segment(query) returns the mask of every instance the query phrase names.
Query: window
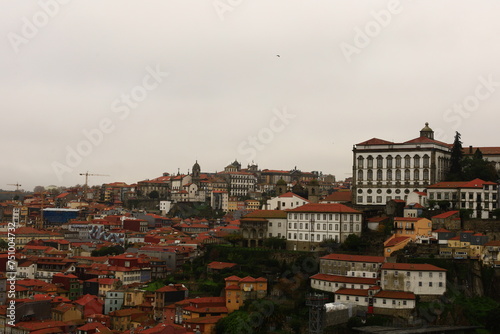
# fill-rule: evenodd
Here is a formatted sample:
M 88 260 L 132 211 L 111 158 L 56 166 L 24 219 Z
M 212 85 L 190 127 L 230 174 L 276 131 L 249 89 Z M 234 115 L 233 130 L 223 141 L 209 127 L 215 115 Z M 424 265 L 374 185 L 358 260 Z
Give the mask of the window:
M 405 171 L 405 179 L 406 181 L 410 180 L 410 171 L 411 170 L 407 169 Z
M 409 155 L 406 155 L 405 158 L 405 168 L 410 168 L 411 164 L 411 159 Z
M 422 283 L 423 282 L 419 281 L 419 287 L 422 287 Z
M 429 180 L 429 171 L 428 169 L 424 169 L 423 174 L 423 180 Z
M 397 155 L 399 156 L 396 156 L 396 168 L 400 168 L 401 167 L 401 163 L 402 159 L 401 156 Z
M 420 166 L 420 158 L 417 154 L 414 158 L 414 166 L 415 168 L 419 168 Z
M 399 170 L 396 170 L 396 174 L 395 177 L 396 181 L 400 181 L 401 179 L 401 170 L 397 169 Z
M 414 180 L 419 180 L 420 178 L 420 171 L 417 169 L 415 169 L 414 172 Z
M 432 282 L 429 282 L 429 287 L 432 287 Z
M 377 155 L 377 168 L 383 168 L 383 158 L 380 154 L 378 157 Z
M 358 156 L 358 168 L 360 169 L 364 168 L 364 159 L 361 155 L 359 158 Z
M 393 160 L 392 156 L 388 155 L 390 156 L 387 156 L 386 161 L 386 166 L 387 168 L 391 168 L 393 167 L 392 164 Z
M 372 156 L 368 156 L 367 161 L 367 168 L 373 168 L 373 158 Z
M 430 159 L 428 155 L 426 155 L 428 154 L 424 155 L 423 160 L 423 167 L 425 168 L 429 168 L 430 164 Z
M 382 170 L 377 170 L 377 180 L 380 181 L 383 179 L 382 172 Z
M 386 179 L 389 181 L 393 180 L 392 179 L 392 170 L 388 169 L 390 170 L 387 170 L 386 175 Z
M 373 172 L 372 170 L 368 170 L 367 173 L 367 180 L 369 181 L 373 180 Z

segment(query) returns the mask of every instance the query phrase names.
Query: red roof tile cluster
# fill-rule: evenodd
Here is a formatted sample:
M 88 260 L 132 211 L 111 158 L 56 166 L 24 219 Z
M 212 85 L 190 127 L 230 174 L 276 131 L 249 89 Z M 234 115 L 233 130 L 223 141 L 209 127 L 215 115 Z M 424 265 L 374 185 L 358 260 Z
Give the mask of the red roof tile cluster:
M 320 259 L 335 260 L 339 261 L 358 262 L 382 263 L 384 263 L 386 259 L 382 256 L 371 256 L 359 255 L 337 254 L 330 254 L 320 258 Z
M 324 281 L 342 283 L 361 284 L 376 285 L 377 278 L 373 278 L 353 277 L 325 274 L 316 274 L 312 276 L 309 278 Z
M 446 271 L 445 269 L 429 264 L 425 264 L 403 263 L 386 263 L 384 264 L 383 264 L 381 269 L 384 270 L 392 270 L 413 271 Z
M 459 213 L 459 211 L 455 210 L 453 211 L 449 211 L 436 215 L 430 218 L 440 219 L 443 219 L 448 218 L 454 215 Z
M 377 298 L 399 299 L 415 300 L 416 298 L 414 294 L 410 292 L 396 291 L 391 291 L 385 290 L 377 293 L 374 297 Z
M 292 212 L 317 213 L 361 213 L 361 212 L 345 205 L 338 203 L 327 204 L 325 203 L 311 203 L 292 209 L 287 210 L 285 211 Z

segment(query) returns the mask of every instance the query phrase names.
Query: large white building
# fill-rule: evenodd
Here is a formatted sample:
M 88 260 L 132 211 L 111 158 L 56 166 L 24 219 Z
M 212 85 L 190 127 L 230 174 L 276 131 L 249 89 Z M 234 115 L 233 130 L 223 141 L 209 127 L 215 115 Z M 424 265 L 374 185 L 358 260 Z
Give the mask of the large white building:
M 293 209 L 306 204 L 310 203 L 310 201 L 296 194 L 291 192 L 287 192 L 279 196 L 269 199 L 265 205 L 264 210 L 284 210 Z
M 350 234 L 361 235 L 362 223 L 362 214 L 361 212 L 341 204 L 323 204 L 309 203 L 294 209 L 287 210 L 287 240 L 292 249 L 297 250 L 311 250 L 316 248 L 318 244 L 326 240 L 331 239 L 342 243 Z
M 427 124 L 420 132 L 420 136 L 402 143 L 397 143 L 375 138 L 356 144 L 353 148 L 353 203 L 360 205 L 385 205 L 387 201 L 394 199 L 406 200 L 407 196 L 414 191 L 424 191 L 427 186 L 443 180 L 449 167 L 452 145 L 435 140 L 433 131 Z
M 381 268 L 381 286 L 383 290 L 388 290 L 410 292 L 414 293 L 416 295 L 443 295 L 446 290 L 446 270 L 429 264 L 394 263 L 384 263 Z
M 472 210 L 471 218 L 489 219 L 493 210 L 499 208 L 499 188 L 497 183 L 484 181 L 479 179 L 466 182 L 439 182 L 428 187 L 427 191 L 429 201 L 439 202 L 444 201 L 450 203 L 450 209 L 465 209 Z

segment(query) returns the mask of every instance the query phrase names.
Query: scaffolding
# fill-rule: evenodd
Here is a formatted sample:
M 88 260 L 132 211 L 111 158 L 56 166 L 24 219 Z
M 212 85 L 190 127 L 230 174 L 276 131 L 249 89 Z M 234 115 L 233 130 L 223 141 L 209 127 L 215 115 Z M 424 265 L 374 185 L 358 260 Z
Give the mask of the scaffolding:
M 318 293 L 307 294 L 306 300 L 306 304 L 309 308 L 309 333 L 314 334 L 321 334 L 323 330 L 324 322 L 324 306 L 328 301 L 328 297 L 326 294 Z

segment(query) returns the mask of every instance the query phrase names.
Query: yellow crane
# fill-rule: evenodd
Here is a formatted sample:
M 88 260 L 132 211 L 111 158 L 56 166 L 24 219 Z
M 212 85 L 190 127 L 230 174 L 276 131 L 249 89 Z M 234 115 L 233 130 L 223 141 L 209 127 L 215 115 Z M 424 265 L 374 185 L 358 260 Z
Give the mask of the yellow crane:
M 109 176 L 111 175 L 101 174 L 97 174 L 89 173 L 88 171 L 85 173 L 81 173 L 78 175 L 82 176 L 85 176 L 85 185 L 84 183 L 85 190 L 88 186 L 88 177 L 91 176 Z

